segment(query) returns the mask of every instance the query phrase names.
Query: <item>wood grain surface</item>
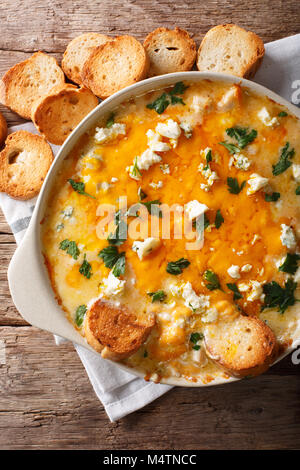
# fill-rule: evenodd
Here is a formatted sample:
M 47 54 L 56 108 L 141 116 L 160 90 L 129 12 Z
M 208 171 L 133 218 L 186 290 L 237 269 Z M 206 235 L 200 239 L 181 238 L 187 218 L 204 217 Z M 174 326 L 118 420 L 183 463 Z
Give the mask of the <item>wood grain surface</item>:
M 0 449 L 241 449 L 295 449 L 300 447 L 300 366 L 293 365 L 290 356 L 275 366 L 263 376 L 228 385 L 201 389 L 176 388 L 151 404 L 116 423 L 110 423 L 90 384 L 84 369 L 71 344 L 56 347 L 52 335 L 30 326 L 21 318 L 14 306 L 9 293 L 6 274 L 8 265 L 15 248 L 14 238 L 2 215 L 0 216 Z M 113 36 L 126 33 L 131 34 L 142 40 L 148 32 L 159 26 L 182 27 L 191 33 L 198 44 L 207 30 L 213 25 L 232 22 L 253 30 L 267 42 L 300 32 L 300 12 L 298 0 L 272 1 L 249 0 L 245 3 L 238 0 L 109 0 L 2 0 L 0 4 L 0 76 L 13 65 L 39 50 L 49 52 L 59 60 L 69 40 L 82 32 L 97 31 Z M 24 121 L 0 105 L 0 110 L 5 116 L 10 126 Z

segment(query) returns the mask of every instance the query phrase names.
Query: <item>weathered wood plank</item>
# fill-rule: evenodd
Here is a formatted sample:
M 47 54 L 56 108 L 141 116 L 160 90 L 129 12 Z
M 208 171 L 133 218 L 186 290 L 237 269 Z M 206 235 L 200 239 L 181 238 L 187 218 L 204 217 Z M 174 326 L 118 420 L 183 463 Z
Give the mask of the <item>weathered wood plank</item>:
M 298 418 L 300 377 L 296 366 L 292 365 L 289 358 L 276 366 L 267 374 L 258 378 L 224 386 L 201 389 L 176 389 L 134 414 L 114 424 L 109 423 L 101 404 L 94 395 L 82 366 L 71 344 L 56 347 L 51 335 L 31 327 L 10 328 L 3 326 L 0 330 L 0 339 L 5 342 L 6 364 L 0 365 L 0 448 L 19 449 L 49 448 L 126 449 L 172 449 L 273 448 L 297 448 L 300 444 L 300 423 Z
M 148 32 L 159 26 L 172 26 L 177 25 L 190 31 L 198 42 L 206 31 L 214 24 L 229 22 L 234 22 L 254 30 L 267 41 L 298 32 L 300 28 L 300 19 L 296 9 L 297 2 L 293 0 L 266 2 L 251 0 L 246 3 L 242 3 L 238 0 L 213 0 L 201 3 L 197 0 L 171 2 L 167 0 L 114 0 L 113 4 L 104 0 L 87 0 L 83 3 L 79 0 L 70 1 L 50 0 L 29 0 L 25 2 L 18 0 L 1 2 L 0 21 L 5 27 L 5 33 L 0 38 L 0 49 L 32 52 L 40 49 L 50 52 L 63 52 L 68 40 L 85 31 L 98 31 L 109 35 L 126 34 L 134 34 L 138 38 L 142 40 Z

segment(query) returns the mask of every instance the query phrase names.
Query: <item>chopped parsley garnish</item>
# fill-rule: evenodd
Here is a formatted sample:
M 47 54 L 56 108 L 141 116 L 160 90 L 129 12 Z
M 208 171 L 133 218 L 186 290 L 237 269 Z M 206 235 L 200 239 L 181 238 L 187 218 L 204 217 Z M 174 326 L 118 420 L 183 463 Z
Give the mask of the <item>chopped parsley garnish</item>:
M 180 258 L 179 260 L 172 262 L 168 262 L 166 270 L 169 273 L 175 275 L 181 274 L 184 271 L 182 270 L 186 268 L 190 265 L 190 261 L 184 258 Z
M 167 295 L 166 294 L 163 290 L 159 290 L 155 292 L 151 292 L 147 293 L 152 299 L 152 303 L 157 302 L 155 301 L 163 302 L 165 299 Z
M 148 356 L 148 354 L 147 350 L 145 350 L 143 356 L 145 358 L 149 357 Z
M 242 298 L 242 295 L 239 290 L 236 284 L 234 283 L 226 283 L 227 287 L 234 293 L 233 300 L 237 300 Z
M 204 213 L 203 220 L 203 225 L 202 222 L 202 218 L 200 217 L 196 218 L 198 219 L 193 220 L 192 225 L 196 229 L 199 234 L 201 234 L 203 230 L 207 229 L 209 227 L 210 223 L 209 219 L 206 213 Z
M 231 143 L 229 143 L 225 141 L 221 142 L 219 142 L 219 144 L 224 146 L 230 153 L 231 154 L 239 153 L 240 152 L 240 148 L 237 146 Z
M 91 268 L 92 270 L 92 268 L 90 264 L 86 259 L 86 254 L 84 254 L 84 259 L 82 264 L 79 269 L 79 272 L 89 280 L 92 275 Z
M 191 333 L 190 338 L 190 342 L 193 344 L 192 349 L 197 350 L 198 350 L 202 347 L 196 343 L 198 343 L 198 342 L 204 338 L 204 335 L 202 333 L 194 332 L 196 333 Z
M 95 197 L 85 192 L 85 183 L 81 182 L 76 182 L 72 179 L 68 179 L 68 181 L 73 189 L 75 191 L 79 194 L 87 196 L 91 198 L 96 199 Z
M 85 315 L 87 310 L 87 306 L 83 304 L 84 305 L 81 305 L 76 309 L 75 320 L 77 326 L 79 327 L 82 325 L 84 318 Z
M 119 276 L 124 274 L 125 272 L 125 252 L 123 252 L 119 253 L 118 250 L 117 246 L 108 246 L 103 249 L 99 252 L 98 256 L 103 259 L 104 263 L 107 268 L 112 269 L 113 267 L 113 273 L 115 277 L 119 277 Z
M 211 148 L 206 154 L 206 156 L 205 156 L 207 164 L 206 165 L 203 170 L 205 171 L 205 170 L 209 169 L 210 165 L 209 167 L 209 163 L 212 161 L 212 153 Z
M 112 272 L 115 277 L 119 277 L 125 273 L 125 252 L 121 252 L 123 253 L 120 253 L 119 257 L 113 268 Z
M 147 194 L 143 191 L 141 187 L 139 187 L 138 190 L 138 196 L 140 201 L 141 201 L 147 197 Z
M 185 86 L 183 82 L 177 82 L 170 92 L 165 92 L 161 95 L 154 101 L 153 102 L 148 104 L 146 108 L 155 110 L 158 114 L 162 114 L 165 110 L 170 104 L 177 104 L 179 103 L 185 105 L 181 97 L 177 96 L 178 95 L 182 95 L 184 92 L 188 87 L 189 86 Z
M 265 200 L 268 202 L 276 202 L 280 197 L 280 193 L 276 192 L 272 192 L 274 193 L 268 194 L 266 192 L 265 196 Z
M 295 156 L 295 152 L 294 148 L 290 149 L 289 150 L 290 145 L 288 141 L 283 148 L 282 148 L 280 157 L 278 162 L 274 165 L 272 165 L 273 169 L 273 175 L 276 176 L 282 173 L 288 169 L 292 164 L 291 159 Z
M 291 274 L 295 274 L 297 270 L 298 266 L 298 262 L 300 259 L 300 255 L 288 253 L 284 262 L 279 268 L 279 272 L 280 271 Z
M 107 128 L 113 127 L 112 126 L 115 122 L 114 117 L 115 119 L 115 113 L 111 113 L 107 120 L 106 125 Z
M 242 190 L 244 187 L 246 183 L 246 181 L 243 181 L 240 186 L 237 179 L 237 178 L 228 177 L 227 179 L 228 191 L 233 194 L 239 194 Z
M 204 273 L 203 277 L 207 282 L 206 286 L 209 290 L 213 290 L 220 289 L 220 284 L 218 276 L 214 272 L 210 270 L 206 270 Z
M 77 260 L 80 253 L 80 250 L 79 250 L 75 241 L 71 241 L 67 239 L 66 239 L 62 241 L 59 246 L 60 249 L 66 251 L 66 253 L 73 257 L 73 259 Z
M 288 113 L 284 112 L 286 111 L 282 111 L 278 113 L 278 117 L 284 117 L 288 116 Z
M 151 214 L 157 216 L 161 218 L 162 216 L 162 212 L 159 206 L 162 203 L 158 200 L 152 200 L 154 201 L 142 202 L 141 202 L 147 209 L 150 215 Z
M 118 246 L 122 244 L 126 241 L 127 237 L 127 224 L 124 222 L 123 217 L 124 214 L 120 210 L 115 213 L 114 220 L 114 222 L 116 226 L 116 228 L 115 232 L 110 234 L 108 237 L 108 241 L 110 245 L 113 245 Z
M 267 308 L 273 308 L 278 307 L 279 314 L 284 314 L 285 310 L 290 306 L 294 305 L 297 300 L 294 295 L 295 290 L 298 284 L 289 279 L 285 283 L 285 287 L 281 287 L 277 282 L 273 281 L 269 283 L 263 285 L 263 291 L 265 295 L 264 303 L 262 306 L 262 311 Z
M 224 219 L 221 213 L 220 209 L 218 209 L 216 213 L 215 220 L 215 226 L 218 230 L 223 223 L 224 223 Z
M 296 195 L 300 195 L 300 185 L 296 188 L 295 193 Z
M 133 167 L 131 172 L 133 176 L 137 177 L 141 176 L 141 173 L 138 167 L 137 162 L 137 158 L 136 156 Z
M 226 130 L 227 135 L 235 139 L 237 142 L 239 148 L 242 149 L 245 147 L 254 140 L 257 136 L 257 131 L 254 129 L 250 130 L 250 131 L 246 128 L 245 128 L 237 126 L 236 127 L 232 127 L 227 129 Z

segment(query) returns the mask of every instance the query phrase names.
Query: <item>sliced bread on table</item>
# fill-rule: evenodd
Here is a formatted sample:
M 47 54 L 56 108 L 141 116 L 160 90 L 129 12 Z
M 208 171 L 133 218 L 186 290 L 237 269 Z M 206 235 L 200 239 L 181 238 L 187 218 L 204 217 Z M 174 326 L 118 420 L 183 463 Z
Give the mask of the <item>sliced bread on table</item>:
M 263 42 L 259 36 L 252 32 L 246 30 L 234 24 L 227 24 L 214 27 L 209 30 L 204 37 L 200 45 L 197 56 L 197 67 L 199 71 L 221 72 L 247 78 L 252 78 L 258 69 L 262 61 L 265 51 Z
M 146 340 L 155 324 L 155 318 L 150 316 L 148 321 L 144 323 L 139 322 L 133 312 L 131 312 L 126 306 L 116 307 L 108 301 L 98 300 L 93 305 L 87 313 L 84 326 L 85 328 L 86 341 L 97 351 L 102 353 L 102 357 L 113 360 L 121 360 L 135 353 Z
M 167 28 L 161 27 L 148 34 L 144 42 L 144 46 L 149 57 L 150 63 L 149 75 L 152 76 L 175 72 L 186 71 L 191 70 L 196 58 L 196 45 L 194 41 L 186 31 L 177 27 L 173 31 Z
M 5 119 L 3 115 L 0 112 L 0 146 L 1 148 L 7 136 L 7 124 Z
M 103 44 L 112 39 L 108 36 L 98 33 L 88 32 L 76 37 L 68 44 L 67 48 L 64 53 L 61 65 L 64 72 L 69 79 L 76 83 L 80 85 L 82 84 L 81 74 L 83 69 L 84 63 L 86 62 L 94 48 Z
M 39 131 L 50 142 L 57 145 L 61 145 L 81 120 L 93 109 L 98 105 L 98 98 L 88 89 L 84 87 L 78 88 L 74 85 L 66 84 L 61 87 L 55 87 L 45 96 L 35 102 L 32 112 L 32 120 Z
M 131 36 L 119 36 L 113 40 L 95 48 L 84 66 L 82 76 L 84 85 L 92 90 L 94 94 L 103 99 L 109 96 L 127 86 L 133 84 L 146 77 L 149 69 L 149 61 L 145 50 L 141 43 Z
M 272 330 L 262 321 L 256 317 L 250 317 L 239 315 L 236 319 L 219 322 L 215 325 L 210 325 L 205 328 L 205 343 L 207 355 L 215 362 L 223 368 L 231 375 L 241 377 L 251 375 L 257 375 L 265 371 L 271 364 L 274 360 L 277 352 L 277 345 L 275 336 Z
M 37 195 L 40 190 L 49 169 L 53 160 L 53 154 L 50 146 L 43 137 L 36 135 L 24 130 L 20 130 L 9 135 L 6 140 L 4 149 L 0 153 L 0 191 L 6 193 L 16 199 L 27 200 Z
M 26 119 L 31 119 L 31 114 L 32 106 L 35 100 L 46 94 L 55 86 L 65 83 L 64 73 L 59 66 L 56 59 L 43 52 L 37 52 L 25 61 L 17 64 L 7 71 L 0 82 L 0 102 L 21 116 Z

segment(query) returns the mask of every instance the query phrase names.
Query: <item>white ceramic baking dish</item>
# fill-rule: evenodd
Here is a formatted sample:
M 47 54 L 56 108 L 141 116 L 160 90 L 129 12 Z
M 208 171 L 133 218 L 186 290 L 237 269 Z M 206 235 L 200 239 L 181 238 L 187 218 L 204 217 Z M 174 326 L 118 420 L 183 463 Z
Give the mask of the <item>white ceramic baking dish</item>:
M 199 82 L 205 79 L 213 81 L 221 81 L 231 84 L 238 83 L 261 95 L 266 96 L 285 107 L 300 119 L 300 110 L 273 92 L 262 86 L 250 81 L 225 74 L 195 72 L 175 73 L 151 78 L 135 84 L 120 91 L 101 103 L 78 125 L 65 142 L 57 155 L 44 183 L 43 187 L 39 195 L 31 221 L 22 242 L 18 247 L 9 265 L 8 276 L 10 291 L 16 307 L 25 320 L 35 326 L 65 338 L 95 352 L 67 319 L 55 298 L 44 263 L 40 234 L 40 223 L 43 218 L 49 192 L 58 170 L 66 157 L 83 134 L 100 120 L 124 101 L 152 90 L 166 87 L 180 81 L 190 81 Z M 164 383 L 187 386 L 204 386 L 204 384 L 187 382 L 183 379 L 173 378 L 164 381 Z M 208 385 L 214 385 L 222 383 L 228 383 L 237 379 L 217 379 Z M 142 377 L 142 374 L 121 364 L 120 367 L 124 368 L 129 372 Z M 292 349 L 288 349 L 278 360 L 290 353 Z

